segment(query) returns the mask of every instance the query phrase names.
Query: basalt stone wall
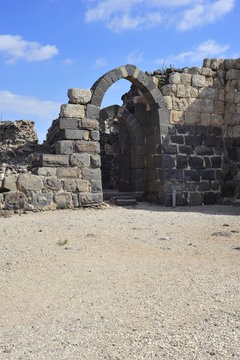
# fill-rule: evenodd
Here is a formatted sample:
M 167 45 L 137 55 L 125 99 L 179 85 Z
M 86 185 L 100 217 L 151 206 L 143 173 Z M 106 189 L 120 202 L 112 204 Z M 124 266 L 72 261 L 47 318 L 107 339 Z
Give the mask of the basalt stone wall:
M 99 124 L 97 120 L 87 119 L 85 116 L 86 105 L 89 101 L 92 93 L 88 90 L 72 89 L 68 92 L 69 98 L 69 104 L 62 105 L 59 118 L 54 121 L 48 133 L 47 140 L 44 146 L 44 151 L 35 151 L 30 161 L 25 167 L 23 173 L 15 173 L 12 171 L 4 172 L 0 185 L 0 209 L 9 210 L 23 209 L 24 210 L 42 210 L 100 205 L 102 201 L 102 188 L 100 164 L 99 128 Z M 2 164 L 2 168 L 6 165 Z

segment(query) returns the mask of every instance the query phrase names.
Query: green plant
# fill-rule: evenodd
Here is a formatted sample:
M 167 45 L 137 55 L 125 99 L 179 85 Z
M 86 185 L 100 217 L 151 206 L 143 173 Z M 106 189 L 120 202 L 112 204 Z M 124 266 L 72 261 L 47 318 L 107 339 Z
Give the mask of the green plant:
M 62 240 L 59 240 L 57 243 L 58 246 L 63 246 L 67 244 L 68 242 L 68 240 L 66 239 Z

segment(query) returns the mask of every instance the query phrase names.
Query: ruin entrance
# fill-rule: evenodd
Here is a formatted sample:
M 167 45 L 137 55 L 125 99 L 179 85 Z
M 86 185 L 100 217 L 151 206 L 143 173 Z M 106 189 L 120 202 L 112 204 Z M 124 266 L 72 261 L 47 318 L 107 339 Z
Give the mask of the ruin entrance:
M 169 112 L 166 107 L 165 102 L 161 93 L 151 78 L 136 67 L 132 65 L 127 65 L 116 69 L 112 70 L 101 77 L 91 88 L 92 94 L 91 102 L 87 106 L 87 117 L 91 119 L 100 119 L 100 107 L 104 96 L 106 92 L 111 85 L 119 80 L 124 79 L 128 80 L 138 88 L 146 99 L 150 110 L 149 115 L 144 122 L 140 121 L 124 107 L 121 107 L 116 117 L 121 119 L 128 130 L 131 138 L 131 160 L 130 183 L 133 191 L 142 191 L 149 199 L 160 203 L 164 201 L 164 183 L 162 165 L 161 133 L 166 132 L 165 124 L 169 122 Z M 126 180 L 123 186 L 126 186 Z M 127 165 L 125 163 L 125 170 Z

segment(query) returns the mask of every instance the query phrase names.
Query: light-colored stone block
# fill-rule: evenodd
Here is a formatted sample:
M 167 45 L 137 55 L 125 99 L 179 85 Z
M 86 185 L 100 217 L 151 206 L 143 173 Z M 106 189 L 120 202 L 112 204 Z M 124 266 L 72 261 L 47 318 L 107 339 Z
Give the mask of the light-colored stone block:
M 169 84 L 181 84 L 181 78 L 180 73 L 174 73 L 170 75 L 169 78 Z
M 90 90 L 75 88 L 70 88 L 67 94 L 69 98 L 69 102 L 72 104 L 80 104 L 84 105 L 90 102 L 92 94 Z
M 67 118 L 76 118 L 83 119 L 85 116 L 85 110 L 83 105 L 75 104 L 63 104 L 61 107 L 60 113 L 60 117 Z
M 20 174 L 17 181 L 17 188 L 21 191 L 38 191 L 42 189 L 43 187 L 43 183 L 39 176 L 34 175 L 30 174 Z
M 193 75 L 192 80 L 192 86 L 199 87 L 205 87 L 206 85 L 206 83 L 205 76 L 199 75 Z
M 170 114 L 170 123 L 172 124 L 176 124 L 183 123 L 184 121 L 184 112 L 182 111 L 176 111 L 172 110 Z

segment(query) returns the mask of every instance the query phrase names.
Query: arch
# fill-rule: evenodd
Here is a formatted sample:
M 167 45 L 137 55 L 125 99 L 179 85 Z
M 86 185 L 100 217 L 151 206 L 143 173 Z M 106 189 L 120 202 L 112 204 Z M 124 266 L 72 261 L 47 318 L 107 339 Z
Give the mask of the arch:
M 163 191 L 164 185 L 162 159 L 161 135 L 167 134 L 170 114 L 167 108 L 163 97 L 160 91 L 153 81 L 152 78 L 133 65 L 125 65 L 108 72 L 98 79 L 93 85 L 91 89 L 92 95 L 91 100 L 86 109 L 86 116 L 91 119 L 99 119 L 100 113 L 100 107 L 104 96 L 109 87 L 119 80 L 124 79 L 128 80 L 136 86 L 142 93 L 148 102 L 150 109 L 150 118 L 147 122 L 144 129 L 144 143 L 141 150 L 144 161 L 144 182 L 145 192 L 149 199 L 160 203 L 164 203 L 164 196 Z M 127 113 L 125 108 L 122 108 L 118 110 L 121 112 L 121 120 L 125 121 L 130 133 L 132 132 L 134 139 L 134 133 L 138 132 L 139 125 L 138 120 Z M 136 172 L 135 178 L 140 178 Z

